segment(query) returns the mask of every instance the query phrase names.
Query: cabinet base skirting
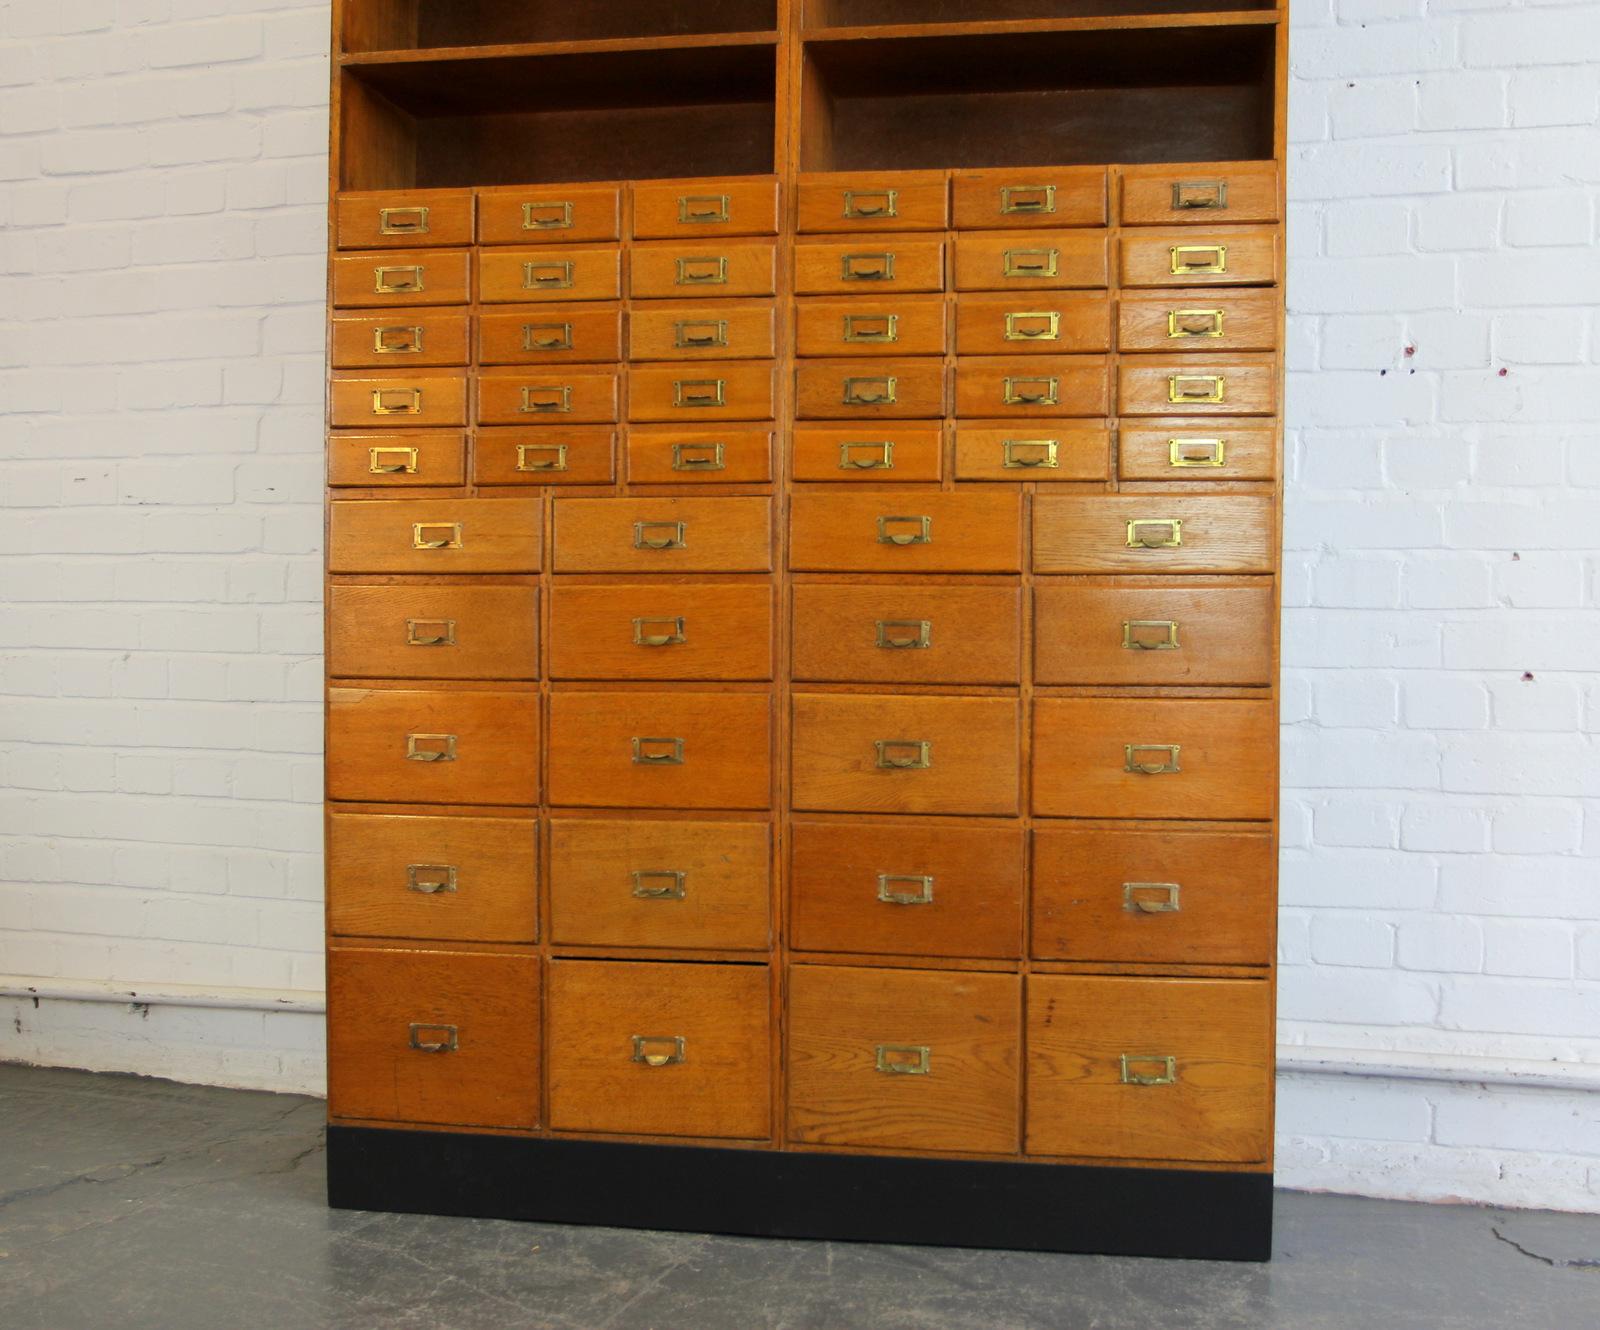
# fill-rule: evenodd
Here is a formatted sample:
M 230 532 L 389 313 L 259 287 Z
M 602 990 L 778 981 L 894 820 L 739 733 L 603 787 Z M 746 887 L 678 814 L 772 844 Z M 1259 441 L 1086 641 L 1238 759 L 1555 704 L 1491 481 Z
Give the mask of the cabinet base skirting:
M 329 1203 L 339 1208 L 737 1235 L 1196 1259 L 1265 1261 L 1271 1256 L 1272 1174 L 726 1149 L 343 1126 L 329 1126 L 327 1148 Z

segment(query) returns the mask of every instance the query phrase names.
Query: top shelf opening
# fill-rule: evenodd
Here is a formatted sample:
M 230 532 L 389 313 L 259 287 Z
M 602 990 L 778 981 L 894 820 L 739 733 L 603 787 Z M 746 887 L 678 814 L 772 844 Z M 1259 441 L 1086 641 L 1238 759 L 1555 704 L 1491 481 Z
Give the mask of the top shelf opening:
M 1113 17 L 1197 15 L 1248 12 L 1275 13 L 1277 0 L 804 0 L 804 26 L 806 30 L 881 27 L 905 28 L 909 32 L 941 25 L 1064 21 Z

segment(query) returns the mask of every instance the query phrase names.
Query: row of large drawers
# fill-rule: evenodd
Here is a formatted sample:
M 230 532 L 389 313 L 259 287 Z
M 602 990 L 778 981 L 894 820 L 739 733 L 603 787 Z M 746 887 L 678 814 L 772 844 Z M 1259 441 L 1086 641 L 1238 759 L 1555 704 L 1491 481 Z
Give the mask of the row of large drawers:
M 794 965 L 788 970 L 785 1138 L 796 1143 L 944 1151 L 1249 1162 L 1265 1158 L 1271 1053 L 1269 985 L 1262 981 L 965 973 Z M 548 1127 L 560 1131 L 765 1140 L 772 1134 L 773 979 L 767 966 L 552 960 L 511 953 L 336 948 L 329 958 L 330 1112 L 342 1118 L 521 1128 L 541 1126 L 541 1070 L 548 1082 Z

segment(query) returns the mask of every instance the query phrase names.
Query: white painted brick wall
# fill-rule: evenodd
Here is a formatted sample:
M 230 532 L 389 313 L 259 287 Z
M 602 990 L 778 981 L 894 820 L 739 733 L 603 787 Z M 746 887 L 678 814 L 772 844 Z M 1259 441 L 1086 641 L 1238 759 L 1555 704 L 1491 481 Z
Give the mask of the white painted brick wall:
M 1538 1062 L 1593 1074 L 1600 1065 L 1600 605 L 1596 197 L 1600 179 L 1600 4 L 1497 0 L 1293 0 L 1288 551 L 1286 555 L 1282 1035 L 1286 1042 L 1459 1067 Z M 0 9 L 0 486 L 10 512 L 0 528 L 0 972 L 54 982 L 309 992 L 319 989 L 320 406 L 327 5 L 286 0 L 12 0 Z M 1297 1186 L 1600 1209 L 1600 1094 L 1295 1072 L 1281 1086 L 1281 1177 Z M 291 1089 L 317 1083 L 315 1017 L 3 1003 L 0 1054 Z

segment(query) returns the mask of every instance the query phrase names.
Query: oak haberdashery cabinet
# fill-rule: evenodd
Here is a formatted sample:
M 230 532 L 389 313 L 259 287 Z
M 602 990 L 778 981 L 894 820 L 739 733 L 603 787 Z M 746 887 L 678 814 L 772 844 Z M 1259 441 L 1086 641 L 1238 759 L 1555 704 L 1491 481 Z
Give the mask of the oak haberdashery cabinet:
M 1225 1258 L 1265 1258 L 1271 1227 L 1285 9 L 1245 0 L 335 0 L 329 290 L 327 664 L 330 1198 L 338 1206 L 771 1235 Z

